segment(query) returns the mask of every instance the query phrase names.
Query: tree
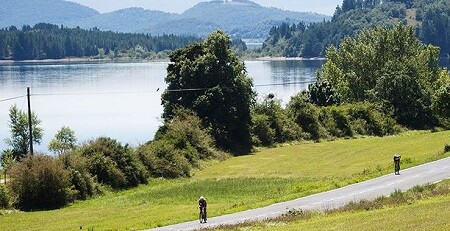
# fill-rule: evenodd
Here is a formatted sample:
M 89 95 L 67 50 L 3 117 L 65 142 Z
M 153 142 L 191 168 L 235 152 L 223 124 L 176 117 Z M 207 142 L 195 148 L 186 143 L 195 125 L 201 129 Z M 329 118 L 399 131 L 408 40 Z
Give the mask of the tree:
M 9 109 L 9 114 L 10 120 L 7 122 L 10 128 L 11 136 L 9 139 L 6 139 L 7 144 L 12 147 L 13 155 L 15 160 L 19 160 L 27 154 L 29 153 L 30 139 L 29 141 L 28 114 L 17 108 L 16 104 Z M 33 132 L 33 143 L 40 144 L 43 134 L 43 130 L 40 126 L 41 122 L 38 118 L 34 111 L 31 115 L 32 128 Z
M 165 107 L 163 116 L 167 122 L 173 117 L 175 108 L 182 107 L 192 110 L 201 118 L 204 127 L 209 128 L 219 148 L 238 154 L 250 152 L 251 146 L 251 140 L 250 131 L 251 123 L 250 108 L 254 101 L 255 94 L 252 89 L 252 80 L 247 75 L 243 61 L 239 60 L 234 52 L 230 48 L 232 39 L 223 32 L 217 31 L 207 37 L 204 42 L 197 43 L 175 51 L 170 56 L 171 63 L 168 67 L 168 74 L 165 80 L 169 86 L 162 96 L 162 103 Z
M 366 101 L 383 104 L 386 111 L 393 111 L 398 122 L 409 127 L 418 128 L 434 125 L 435 121 L 431 109 L 432 95 L 439 87 L 438 81 L 439 77 L 439 49 L 433 46 L 421 44 L 416 37 L 413 28 L 399 24 L 391 30 L 385 27 L 379 27 L 364 30 L 353 38 L 347 38 L 343 40 L 338 49 L 333 47 L 329 48 L 327 52 L 327 62 L 319 72 L 318 81 L 327 81 L 333 88 L 343 103 L 350 103 Z
M 443 70 L 440 74 L 440 78 L 439 82 L 441 87 L 435 91 L 432 102 L 432 108 L 439 121 L 441 125 L 443 125 L 448 128 L 450 128 L 450 93 L 449 95 L 450 89 L 450 75 L 447 70 Z
M 53 139 L 50 142 L 48 147 L 50 151 L 53 151 L 58 154 L 62 154 L 75 148 L 76 148 L 76 139 L 74 131 L 72 130 L 68 127 L 63 126 L 57 133 Z
M 13 165 L 15 161 L 14 160 L 13 151 L 11 150 L 4 150 L 0 158 L 1 166 L 3 170 L 4 176 L 4 183 L 6 184 L 7 177 L 7 173 Z

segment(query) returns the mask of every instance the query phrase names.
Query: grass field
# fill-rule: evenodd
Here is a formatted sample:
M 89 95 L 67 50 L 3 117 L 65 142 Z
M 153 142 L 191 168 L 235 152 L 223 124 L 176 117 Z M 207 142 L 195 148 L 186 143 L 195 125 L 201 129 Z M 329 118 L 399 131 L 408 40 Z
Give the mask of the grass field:
M 232 158 L 220 163 L 210 163 L 203 170 L 196 172 L 192 178 L 173 180 L 153 179 L 147 185 L 121 192 L 112 192 L 97 198 L 80 202 L 59 210 L 32 212 L 0 211 L 0 230 L 68 230 L 81 229 L 108 230 L 134 230 L 161 226 L 196 219 L 197 215 L 196 200 L 201 195 L 205 196 L 209 203 L 209 216 L 215 216 L 263 206 L 339 187 L 392 172 L 392 157 L 396 152 L 402 155 L 403 167 L 408 167 L 449 156 L 450 152 L 443 154 L 444 144 L 450 141 L 450 131 L 436 133 L 424 132 L 410 132 L 397 136 L 380 138 L 375 137 L 293 145 L 270 149 L 264 149 L 251 155 Z

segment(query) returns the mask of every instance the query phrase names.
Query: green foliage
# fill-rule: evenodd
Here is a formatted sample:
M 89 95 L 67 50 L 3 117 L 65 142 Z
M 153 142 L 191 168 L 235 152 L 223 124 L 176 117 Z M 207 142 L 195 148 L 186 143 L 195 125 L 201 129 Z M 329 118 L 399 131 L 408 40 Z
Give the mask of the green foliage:
M 59 156 L 58 155 L 58 159 L 69 172 L 69 179 L 71 184 L 71 188 L 74 192 L 75 196 L 75 199 L 80 199 L 84 200 L 101 192 L 100 191 L 96 181 L 89 172 L 88 158 L 84 157 L 75 152 L 70 153 L 66 153 Z
M 299 57 L 324 57 L 327 49 L 330 45 L 338 46 L 342 39 L 348 36 L 353 36 L 362 30 L 379 26 L 385 26 L 392 27 L 399 23 L 406 24 L 414 26 L 418 33 L 420 40 L 426 44 L 432 44 L 441 48 L 442 54 L 448 56 L 450 53 L 450 41 L 448 38 L 450 34 L 450 6 L 446 0 L 385 1 L 361 0 L 344 0 L 341 7 L 337 7 L 334 15 L 331 21 L 308 24 L 301 23 L 292 25 L 285 23 L 272 27 L 269 33 L 269 37 L 264 41 L 262 52 L 266 55 L 272 56 Z
M 145 165 L 152 176 L 157 177 L 171 178 L 184 177 L 190 177 L 192 168 L 198 168 L 200 160 L 211 159 L 211 158 L 220 159 L 227 158 L 224 154 L 216 150 L 213 139 L 209 133 L 203 127 L 200 118 L 193 112 L 187 109 L 181 108 L 176 108 L 174 112 L 174 117 L 163 126 L 158 132 L 154 141 L 140 147 L 137 151 L 141 161 Z
M 309 85 L 308 88 L 309 99 L 311 103 L 313 103 L 319 106 L 328 106 L 336 104 L 340 103 L 339 102 L 339 96 L 335 92 L 332 86 L 325 80 L 319 80 L 321 81 L 317 81 L 314 83 Z
M 301 126 L 304 131 L 310 134 L 310 137 L 306 137 L 309 139 L 316 140 L 316 141 L 320 139 L 329 137 L 328 133 L 320 121 L 320 108 L 311 103 L 307 102 L 304 92 L 292 97 L 287 107 L 288 112 L 290 117 L 293 118 L 296 123 Z
M 269 146 L 275 143 L 276 135 L 276 133 L 274 129 L 269 125 L 271 125 L 269 116 L 264 114 L 259 114 L 255 113 L 252 117 L 253 124 L 252 127 L 252 135 L 253 133 L 252 142 L 253 144 L 259 146 Z
M 440 124 L 450 129 L 450 93 L 449 95 L 450 89 L 450 75 L 447 70 L 440 71 L 440 78 L 437 85 L 440 86 L 434 93 L 432 100 L 432 109 L 438 120 Z
M 134 151 L 127 145 L 123 146 L 115 140 L 107 137 L 101 137 L 87 143 L 80 148 L 79 153 L 88 159 L 88 168 L 90 173 L 101 183 L 109 185 L 115 189 L 137 186 L 138 184 L 147 182 L 145 170 Z
M 0 162 L 4 176 L 5 183 L 6 181 L 8 172 L 16 161 L 15 162 L 14 156 L 14 152 L 11 150 L 4 150 L 1 154 L 0 158 Z
M 27 113 L 17 108 L 14 104 L 9 111 L 9 118 L 8 125 L 10 128 L 11 135 L 9 139 L 6 139 L 7 144 L 11 146 L 13 154 L 15 160 L 19 160 L 29 153 L 29 148 L 30 142 L 29 138 L 28 115 Z M 43 130 L 40 126 L 41 122 L 38 118 L 36 114 L 32 112 L 31 116 L 33 135 L 33 143 L 40 144 L 43 134 Z
M 419 29 L 419 35 L 421 39 L 424 43 L 429 43 L 440 47 L 442 54 L 447 56 L 450 55 L 450 40 L 448 39 L 450 35 L 450 6 L 447 1 L 443 0 L 439 0 L 431 1 L 421 0 L 414 3 L 418 9 L 417 15 L 420 15 L 420 20 L 422 21 L 422 25 Z
M 140 147 L 138 151 L 141 160 L 147 168 L 153 177 L 173 178 L 184 177 L 189 177 L 191 174 L 192 166 L 189 162 L 184 155 L 193 153 L 188 153 L 193 150 L 183 150 L 177 149 L 173 143 L 169 140 L 163 139 L 158 139 L 147 145 Z
M 258 103 L 254 106 L 252 114 L 253 122 L 252 131 L 254 144 L 258 145 L 269 146 L 275 143 L 282 143 L 301 139 L 303 135 L 301 127 L 294 122 L 294 120 L 289 117 L 285 109 L 282 108 L 280 102 L 274 99 L 270 97 L 265 98 L 263 102 Z
M 0 184 L 0 208 L 2 208 L 4 209 L 9 207 L 10 206 L 9 203 L 10 198 L 8 193 L 7 188 L 4 184 Z
M 416 39 L 413 29 L 400 24 L 393 28 L 379 27 L 362 31 L 356 37 L 344 39 L 338 49 L 332 47 L 327 50 L 328 61 L 319 72 L 319 81 L 325 81 L 329 82 L 343 103 L 349 103 L 367 101 L 374 103 L 382 103 L 385 111 L 392 111 L 395 119 L 401 124 L 415 128 L 421 128 L 435 125 L 435 120 L 431 110 L 432 95 L 438 85 L 439 73 L 438 58 L 439 52 L 436 47 L 423 45 Z
M 13 167 L 11 171 L 11 181 L 10 185 L 12 197 L 17 208 L 24 210 L 49 209 L 59 208 L 67 204 L 73 200 L 73 193 L 70 189 L 69 172 L 63 168 L 62 164 L 49 156 L 32 156 L 22 159 L 22 161 Z
M 383 111 L 383 108 L 372 103 L 363 102 L 359 103 L 347 104 L 336 106 L 320 107 L 310 103 L 306 92 L 293 96 L 287 107 L 289 117 L 293 118 L 296 123 L 301 126 L 303 130 L 309 134 L 308 139 L 318 140 L 326 138 L 353 137 L 357 135 L 385 136 L 399 133 L 402 129 L 391 116 Z
M 192 37 L 183 37 L 172 35 L 153 36 L 142 34 L 119 33 L 110 31 L 103 32 L 95 28 L 90 30 L 85 30 L 78 28 L 66 28 L 55 25 L 43 23 L 38 23 L 34 27 L 24 26 L 21 31 L 14 27 L 4 29 L 0 29 L 0 44 L 3 45 L 0 51 L 0 59 L 22 60 L 51 59 L 60 59 L 70 57 L 86 57 L 109 58 L 121 57 L 142 58 L 146 58 L 151 57 L 152 52 L 161 52 L 167 50 L 171 50 L 191 44 L 199 39 Z
M 251 124 L 250 107 L 253 101 L 254 95 L 252 88 L 252 80 L 247 76 L 244 64 L 230 48 L 231 42 L 230 37 L 221 32 L 217 31 L 208 36 L 204 42 L 195 44 L 176 51 L 170 55 L 171 63 L 168 68 L 168 74 L 165 80 L 169 86 L 162 96 L 162 102 L 164 106 L 164 119 L 169 120 L 174 116 L 174 109 L 180 106 L 194 111 L 201 119 L 204 126 L 209 129 L 219 148 L 236 153 L 248 153 L 251 148 L 250 128 Z
M 76 139 L 74 131 L 72 130 L 68 127 L 63 126 L 57 133 L 55 136 L 50 142 L 48 146 L 49 150 L 54 152 L 58 154 L 62 154 L 72 150 L 76 148 Z

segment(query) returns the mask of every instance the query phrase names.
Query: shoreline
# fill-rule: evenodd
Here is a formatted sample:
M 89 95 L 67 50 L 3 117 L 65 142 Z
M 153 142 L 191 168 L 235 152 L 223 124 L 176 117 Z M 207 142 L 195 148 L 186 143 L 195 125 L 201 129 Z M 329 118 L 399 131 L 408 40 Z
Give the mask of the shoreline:
M 75 64 L 80 63 L 130 63 L 157 62 L 162 62 L 169 61 L 169 59 L 130 59 L 126 58 L 110 59 L 104 59 L 84 58 L 65 58 L 61 59 L 53 59 L 31 60 L 0 60 L 0 65 L 24 64 L 58 64 L 58 63 L 62 64 L 71 63 Z
M 265 57 L 259 57 L 255 58 L 255 60 L 260 61 L 277 61 L 294 60 L 302 61 L 315 60 L 327 60 L 326 58 L 318 57 L 311 58 L 295 57 L 275 57 L 267 56 Z
M 127 58 L 107 59 L 82 58 L 81 58 L 65 58 L 61 59 L 53 59 L 31 60 L 0 60 L 0 65 L 26 64 L 55 64 L 59 63 L 63 64 L 68 63 L 131 63 L 160 62 L 167 62 L 171 61 L 167 58 L 161 59 L 131 59 Z M 321 57 L 313 58 L 291 57 L 277 57 L 267 56 L 265 57 L 250 57 L 243 59 L 250 61 L 276 61 L 297 60 L 301 61 L 316 60 L 326 60 L 326 58 L 319 58 Z

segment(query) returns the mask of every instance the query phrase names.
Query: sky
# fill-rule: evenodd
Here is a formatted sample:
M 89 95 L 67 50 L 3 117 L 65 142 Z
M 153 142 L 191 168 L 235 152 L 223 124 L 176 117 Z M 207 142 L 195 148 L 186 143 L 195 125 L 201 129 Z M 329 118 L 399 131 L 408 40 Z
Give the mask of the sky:
M 181 13 L 198 3 L 209 0 L 66 0 L 69 1 L 76 2 L 94 9 L 102 13 L 114 11 L 120 9 L 132 7 L 141 7 L 146 9 L 157 10 L 174 13 Z M 328 15 L 332 15 L 336 8 L 336 6 L 341 4 L 343 0 L 251 0 L 263 6 L 280 8 L 285 10 L 305 12 L 314 12 Z

